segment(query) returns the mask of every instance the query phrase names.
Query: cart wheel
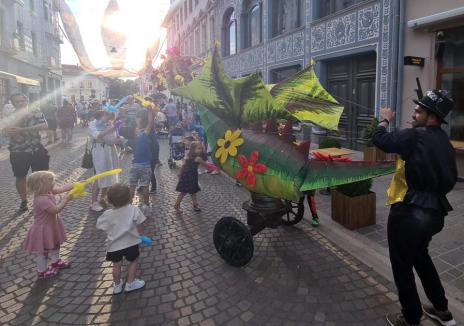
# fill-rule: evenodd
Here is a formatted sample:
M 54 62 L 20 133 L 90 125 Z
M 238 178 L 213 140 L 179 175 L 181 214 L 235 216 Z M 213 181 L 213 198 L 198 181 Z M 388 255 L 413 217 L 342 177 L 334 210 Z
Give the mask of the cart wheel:
M 216 224 L 213 234 L 213 239 L 215 247 L 220 256 L 230 265 L 237 267 L 245 266 L 252 258 L 254 250 L 253 238 L 247 226 L 238 220 L 232 217 L 222 217 Z
M 285 204 L 287 208 L 287 212 L 282 216 L 282 223 L 289 226 L 294 225 L 298 223 L 302 220 L 304 213 L 304 197 L 302 197 L 298 203 L 293 202 L 285 200 Z

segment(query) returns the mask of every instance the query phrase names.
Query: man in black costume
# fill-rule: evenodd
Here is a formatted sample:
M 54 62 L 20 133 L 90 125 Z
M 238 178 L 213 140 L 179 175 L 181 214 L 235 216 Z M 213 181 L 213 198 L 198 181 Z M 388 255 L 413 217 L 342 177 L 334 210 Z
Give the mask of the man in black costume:
M 444 91 L 431 90 L 426 92 L 425 96 L 413 102 L 417 104 L 412 115 L 413 128 L 388 132 L 386 128 L 396 115 L 390 108 L 381 109 L 380 114 L 383 119 L 374 132 L 372 140 L 377 147 L 386 152 L 399 154 L 405 163 L 403 172 L 407 187 L 403 198 L 391 206 L 388 222 L 388 243 L 393 274 L 402 308 L 402 315 L 387 315 L 387 322 L 393 326 L 419 325 L 423 312 L 443 325 L 448 326 L 456 324 L 448 308 L 448 302 L 438 274 L 428 252 L 428 246 L 433 236 L 443 229 L 445 216 L 452 208 L 445 195 L 455 186 L 457 175 L 455 153 L 446 133 L 441 128 L 441 124 L 446 123 L 445 118 L 454 106 L 452 101 Z M 432 305 L 421 305 L 414 278 L 413 267 L 420 278 L 426 294 Z

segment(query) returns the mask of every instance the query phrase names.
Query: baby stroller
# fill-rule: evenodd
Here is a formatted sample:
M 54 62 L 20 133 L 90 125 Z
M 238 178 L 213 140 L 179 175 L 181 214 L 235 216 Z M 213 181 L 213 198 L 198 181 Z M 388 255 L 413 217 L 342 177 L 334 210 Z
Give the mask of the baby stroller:
M 168 166 L 172 169 L 176 167 L 175 161 L 182 160 L 185 155 L 184 132 L 182 128 L 176 126 L 171 132 L 169 136 L 169 141 L 170 153 L 168 161 Z

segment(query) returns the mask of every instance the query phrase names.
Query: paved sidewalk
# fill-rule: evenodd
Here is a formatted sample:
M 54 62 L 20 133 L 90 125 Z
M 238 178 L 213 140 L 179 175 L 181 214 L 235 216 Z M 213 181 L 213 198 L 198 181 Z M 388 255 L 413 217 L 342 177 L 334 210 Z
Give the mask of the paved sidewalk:
M 146 224 L 147 233 L 154 238 L 154 247 L 142 248 L 140 277 L 147 282 L 146 288 L 135 293 L 112 296 L 110 264 L 104 261 L 105 253 L 104 234 L 94 228 L 97 216 L 88 212 L 88 197 L 74 201 L 61 213 L 69 238 L 62 250 L 63 257 L 73 262 L 72 269 L 64 270 L 55 280 L 35 281 L 34 259 L 22 251 L 21 244 L 32 221 L 31 213 L 15 214 L 18 202 L 7 156 L 0 154 L 0 206 L 2 210 L 0 218 L 0 325 L 106 324 L 123 325 L 299 325 L 385 325 L 384 314 L 399 311 L 393 284 L 346 251 L 334 244 L 305 221 L 296 226 L 265 230 L 255 237 L 255 255 L 248 266 L 238 269 L 225 264 L 216 253 L 212 241 L 212 231 L 217 220 L 224 215 L 234 216 L 244 221 L 245 213 L 241 209 L 241 203 L 248 198 L 247 192 L 233 185 L 233 181 L 222 175 L 200 175 L 202 191 L 199 196 L 203 212 L 194 213 L 186 197 L 183 215 L 176 215 L 172 208 L 176 197 L 175 188 L 177 170 L 169 170 L 166 163 L 157 170 L 159 187 L 157 195 L 152 196 L 153 210 Z M 57 173 L 60 183 L 85 179 L 90 173 L 80 167 L 85 140 L 80 130 L 72 147 L 55 146 L 51 150 L 53 171 Z M 162 156 L 166 162 L 167 145 L 162 141 Z M 128 161 L 126 157 L 122 167 L 127 171 Z M 434 325 L 429 320 L 424 325 Z
M 443 281 L 453 292 L 457 300 L 464 304 L 464 199 L 464 182 L 458 182 L 453 191 L 447 196 L 454 209 L 445 219 L 445 228 L 437 235 L 433 239 L 430 246 L 430 253 Z M 386 227 L 388 218 L 389 208 L 385 205 L 386 201 L 386 192 L 392 176 L 386 176 L 375 179 L 372 190 L 376 193 L 377 201 L 377 221 L 376 225 L 371 226 L 359 229 L 355 231 L 358 235 L 362 235 L 367 244 L 371 243 L 376 244 L 380 247 L 386 249 L 388 248 Z M 319 211 L 321 211 L 324 218 L 330 218 L 331 210 L 330 196 L 317 194 L 317 202 Z M 386 250 L 378 250 L 383 254 Z M 346 230 L 350 234 L 352 231 Z

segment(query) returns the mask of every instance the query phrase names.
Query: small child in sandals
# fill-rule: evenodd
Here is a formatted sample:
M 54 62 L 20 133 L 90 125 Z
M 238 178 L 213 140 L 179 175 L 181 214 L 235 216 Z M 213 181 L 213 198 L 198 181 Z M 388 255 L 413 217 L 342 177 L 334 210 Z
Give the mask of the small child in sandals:
M 190 194 L 192 199 L 194 211 L 198 212 L 201 211 L 198 204 L 197 197 L 197 193 L 201 190 L 198 183 L 198 168 L 200 164 L 207 168 L 207 163 L 202 159 L 203 153 L 203 143 L 196 141 L 191 143 L 189 152 L 188 153 L 179 175 L 179 179 L 178 183 L 176 187 L 176 191 L 179 192 L 176 203 L 174 207 L 177 212 L 181 212 L 180 205 L 184 197 L 188 194 Z
M 55 185 L 55 177 L 54 173 L 47 171 L 38 171 L 31 174 L 27 179 L 27 187 L 28 191 L 34 194 L 33 209 L 34 220 L 27 234 L 24 244 L 26 252 L 36 255 L 37 273 L 38 280 L 53 277 L 57 275 L 60 269 L 69 268 L 71 264 L 60 259 L 60 246 L 67 240 L 62 220 L 58 217 L 58 213 L 63 210 L 67 203 L 72 199 L 72 195 L 67 195 L 57 205 L 55 195 L 70 191 L 74 184 L 65 185 L 61 187 Z M 48 259 L 51 258 L 51 265 L 48 266 Z

